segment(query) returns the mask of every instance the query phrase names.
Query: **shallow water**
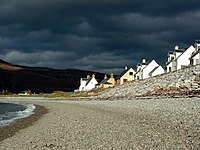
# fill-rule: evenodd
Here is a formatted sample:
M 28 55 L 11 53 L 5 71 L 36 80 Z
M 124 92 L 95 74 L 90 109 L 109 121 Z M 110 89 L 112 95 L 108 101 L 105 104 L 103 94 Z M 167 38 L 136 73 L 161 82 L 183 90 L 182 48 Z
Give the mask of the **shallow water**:
M 22 105 L 20 104 L 8 103 L 4 103 L 0 102 L 0 127 L 8 125 L 18 119 L 24 118 L 29 116 L 34 113 L 35 106 L 31 104 Z

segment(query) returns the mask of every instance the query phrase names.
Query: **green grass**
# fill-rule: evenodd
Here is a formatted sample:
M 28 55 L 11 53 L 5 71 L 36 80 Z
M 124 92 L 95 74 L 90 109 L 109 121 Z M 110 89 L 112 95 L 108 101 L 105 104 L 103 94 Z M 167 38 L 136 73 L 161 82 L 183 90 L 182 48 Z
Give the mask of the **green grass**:
M 44 93 L 36 94 L 24 95 L 20 95 L 9 92 L 8 91 L 0 92 L 0 97 L 36 97 L 53 98 L 70 98 L 87 97 L 91 97 L 100 95 L 103 91 L 104 92 L 108 91 L 108 89 L 93 89 L 95 90 L 84 92 L 67 92 L 59 91 L 55 91 L 52 93 Z
M 69 98 L 72 93 L 73 95 L 73 92 L 66 92 L 60 91 L 56 91 L 52 93 L 45 93 L 35 94 L 25 95 L 21 95 L 15 94 L 7 91 L 5 92 L 0 92 L 0 97 L 38 97 L 53 98 L 58 98 L 60 97 Z
M 59 91 L 55 91 L 55 92 L 47 94 L 37 94 L 39 95 L 46 98 L 60 98 L 58 97 L 66 98 L 70 98 L 71 96 L 74 92 L 67 92 Z

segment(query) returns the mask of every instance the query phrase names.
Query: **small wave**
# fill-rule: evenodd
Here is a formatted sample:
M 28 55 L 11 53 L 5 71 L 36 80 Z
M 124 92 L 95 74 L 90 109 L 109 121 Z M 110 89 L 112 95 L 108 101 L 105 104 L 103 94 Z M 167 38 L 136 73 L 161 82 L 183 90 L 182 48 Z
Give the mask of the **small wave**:
M 27 105 L 23 105 L 27 108 L 26 109 L 22 111 L 10 112 L 9 112 L 5 114 L 1 114 L 0 117 L 0 127 L 6 126 L 15 121 L 19 119 L 25 118 L 35 113 L 34 112 L 34 111 L 36 107 L 34 106 L 36 105 L 30 104 L 25 104 Z

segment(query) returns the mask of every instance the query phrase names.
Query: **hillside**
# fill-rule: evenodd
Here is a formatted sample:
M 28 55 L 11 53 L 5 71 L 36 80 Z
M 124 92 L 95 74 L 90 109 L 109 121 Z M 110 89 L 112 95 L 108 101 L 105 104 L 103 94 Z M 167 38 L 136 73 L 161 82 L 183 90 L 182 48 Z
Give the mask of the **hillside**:
M 64 70 L 45 68 L 36 67 L 32 67 L 13 65 L 11 64 L 2 60 L 0 60 L 0 91 L 6 90 L 11 92 L 18 93 L 26 90 L 30 90 L 34 93 L 48 93 L 59 90 L 60 91 L 72 91 L 78 88 L 80 83 L 80 78 L 85 77 L 88 75 L 92 75 L 94 73 L 96 74 L 96 78 L 100 81 L 103 79 L 104 75 L 103 73 L 99 73 L 90 71 L 79 70 L 73 69 L 68 69 Z
M 130 82 L 126 84 L 119 86 L 116 87 L 107 92 L 102 94 L 97 98 L 104 99 L 110 99 L 114 100 L 121 99 L 131 99 L 137 97 L 153 95 L 155 96 L 159 95 L 163 95 L 184 94 L 192 92 L 198 92 L 200 83 L 200 65 L 196 65 L 198 66 L 194 66 L 183 69 L 173 72 L 164 74 L 159 76 L 153 77 L 147 79 Z

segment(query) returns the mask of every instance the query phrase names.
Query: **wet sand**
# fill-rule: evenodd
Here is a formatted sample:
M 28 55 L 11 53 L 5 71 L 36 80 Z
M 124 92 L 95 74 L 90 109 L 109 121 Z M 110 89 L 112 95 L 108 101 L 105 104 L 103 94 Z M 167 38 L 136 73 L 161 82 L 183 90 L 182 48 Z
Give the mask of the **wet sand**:
M 14 135 L 20 130 L 27 127 L 31 126 L 40 118 L 49 111 L 43 106 L 36 105 L 36 109 L 34 110 L 34 114 L 30 116 L 25 118 L 19 119 L 12 123 L 8 126 L 2 127 L 0 129 L 0 142 L 7 138 L 12 137 Z

